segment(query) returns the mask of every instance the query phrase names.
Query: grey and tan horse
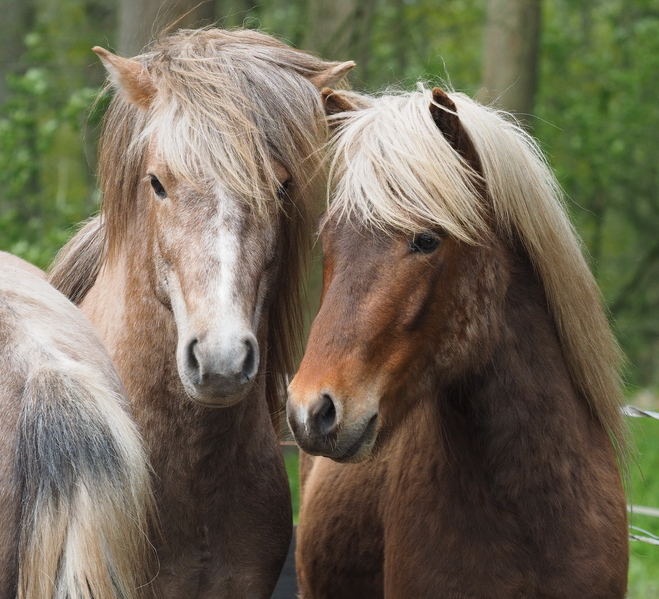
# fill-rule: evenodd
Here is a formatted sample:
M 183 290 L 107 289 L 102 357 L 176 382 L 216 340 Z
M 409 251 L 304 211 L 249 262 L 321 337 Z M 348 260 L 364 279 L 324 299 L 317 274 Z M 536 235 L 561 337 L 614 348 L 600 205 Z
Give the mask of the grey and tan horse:
M 100 183 L 103 196 L 100 218 L 89 223 L 65 248 L 50 276 L 54 284 L 77 302 L 99 332 L 115 362 L 127 390 L 135 417 L 146 439 L 153 470 L 162 533 L 152 537 L 160 563 L 154 587 L 157 598 L 269 598 L 287 553 L 292 527 L 290 493 L 274 421 L 282 407 L 287 379 L 292 372 L 302 322 L 300 288 L 313 227 L 313 206 L 323 199 L 322 152 L 327 132 L 319 88 L 341 79 L 354 63 L 328 63 L 255 31 L 183 30 L 156 43 L 146 54 L 130 60 L 96 48 L 117 91 L 105 119 L 100 147 Z

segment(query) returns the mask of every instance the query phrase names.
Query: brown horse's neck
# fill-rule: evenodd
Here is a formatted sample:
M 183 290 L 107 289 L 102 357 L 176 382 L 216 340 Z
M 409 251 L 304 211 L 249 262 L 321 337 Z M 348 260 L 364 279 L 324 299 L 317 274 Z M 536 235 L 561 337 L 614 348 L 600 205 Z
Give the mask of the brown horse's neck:
M 434 390 L 432 401 L 425 404 L 425 418 L 409 419 L 418 429 L 415 436 L 409 434 L 398 457 L 403 472 L 411 450 L 425 452 L 421 474 L 428 494 L 422 507 L 434 515 L 423 519 L 425 535 L 429 522 L 437 520 L 448 570 L 465 571 L 474 582 L 472 589 L 459 595 L 503 597 L 522 596 L 505 588 L 505 580 L 514 588 L 533 588 L 537 581 L 545 591 L 527 593 L 535 597 L 623 597 L 627 556 L 625 497 L 611 442 L 599 421 L 592 415 L 570 379 L 555 326 L 547 306 L 544 292 L 528 264 L 516 259 L 505 300 L 499 340 L 487 365 L 451 384 Z M 582 576 L 584 562 L 601 574 L 601 589 L 591 590 L 593 580 Z M 566 593 L 566 580 L 571 576 L 575 577 Z M 476 573 L 484 562 L 486 570 Z M 502 584 L 490 588 L 493 580 Z
M 572 479 L 585 460 L 584 452 L 608 453 L 605 461 L 614 461 L 612 448 L 600 423 L 589 413 L 585 401 L 574 388 L 565 361 L 555 325 L 548 309 L 544 292 L 527 261 L 515 258 L 510 284 L 505 301 L 500 340 L 489 361 L 482 369 L 461 378 L 440 393 L 438 420 L 441 427 L 448 460 L 454 460 L 458 470 L 478 479 L 493 497 L 517 498 L 526 500 L 537 491 L 539 500 L 547 500 L 552 493 L 543 489 L 555 489 L 558 496 L 573 483 Z

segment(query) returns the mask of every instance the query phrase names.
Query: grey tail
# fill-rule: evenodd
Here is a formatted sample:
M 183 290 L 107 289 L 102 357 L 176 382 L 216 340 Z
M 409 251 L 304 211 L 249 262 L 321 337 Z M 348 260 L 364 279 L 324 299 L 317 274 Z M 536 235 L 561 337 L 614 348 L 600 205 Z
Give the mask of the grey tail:
M 36 366 L 26 383 L 20 417 L 15 469 L 20 488 L 21 506 L 17 599 L 135 599 L 145 597 L 150 550 L 146 532 L 153 510 L 150 474 L 142 441 L 136 427 L 122 406 L 123 398 L 100 383 L 92 368 L 71 360 L 63 369 L 49 361 Z

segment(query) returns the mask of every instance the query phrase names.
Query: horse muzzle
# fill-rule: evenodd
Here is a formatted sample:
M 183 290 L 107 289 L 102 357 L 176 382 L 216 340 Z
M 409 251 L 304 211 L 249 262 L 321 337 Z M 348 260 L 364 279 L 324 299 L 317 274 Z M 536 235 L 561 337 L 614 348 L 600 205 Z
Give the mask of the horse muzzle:
M 338 401 L 331 392 L 323 392 L 318 397 L 306 402 L 297 401 L 294 391 L 289 387 L 289 398 L 287 404 L 287 419 L 296 441 L 302 450 L 309 454 L 328 457 L 339 462 L 357 462 L 369 456 L 377 438 L 379 423 L 377 411 L 353 420 L 346 417 L 343 402 Z
M 228 407 L 240 401 L 251 388 L 258 372 L 259 364 L 259 349 L 257 340 L 252 333 L 245 333 L 219 343 L 214 341 L 209 337 L 201 338 L 194 336 L 186 342 L 179 353 L 179 374 L 188 395 L 195 401 L 206 406 L 215 407 Z

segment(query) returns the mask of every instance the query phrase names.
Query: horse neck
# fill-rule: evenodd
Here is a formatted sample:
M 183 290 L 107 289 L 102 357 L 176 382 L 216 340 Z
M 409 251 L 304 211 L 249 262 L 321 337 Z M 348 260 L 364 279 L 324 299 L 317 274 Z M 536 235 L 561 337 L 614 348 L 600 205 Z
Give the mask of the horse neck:
M 470 373 L 443 390 L 437 403 L 438 415 L 448 461 L 455 460 L 456 469 L 478 479 L 492 492 L 510 498 L 529 498 L 535 488 L 541 496 L 541 489 L 570 487 L 575 466 L 589 459 L 588 452 L 597 454 L 597 458 L 615 464 L 612 449 L 603 428 L 590 414 L 583 399 L 572 384 L 554 322 L 550 314 L 543 289 L 527 259 L 514 258 L 505 304 L 500 339 L 487 364 L 477 372 Z
M 145 237 L 132 234 L 128 236 L 122 247 L 114 251 L 112 258 L 105 262 L 94 284 L 81 304 L 83 310 L 99 332 L 111 354 L 120 362 L 130 357 L 131 353 L 125 349 L 138 338 L 141 345 L 150 347 L 156 345 L 164 348 L 176 331 L 167 325 L 169 320 L 168 311 L 158 301 L 152 290 L 150 266 L 151 262 Z M 124 370 L 128 370 L 128 366 L 124 365 Z M 133 243 L 133 237 L 137 242 Z

